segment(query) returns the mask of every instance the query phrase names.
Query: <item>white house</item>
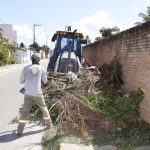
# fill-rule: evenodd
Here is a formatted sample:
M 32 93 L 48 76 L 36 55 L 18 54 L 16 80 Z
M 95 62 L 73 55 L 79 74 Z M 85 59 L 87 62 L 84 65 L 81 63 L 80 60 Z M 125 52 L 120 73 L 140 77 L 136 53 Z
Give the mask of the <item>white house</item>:
M 16 63 L 20 64 L 25 63 L 30 64 L 31 62 L 31 56 L 33 52 L 32 50 L 24 48 L 20 48 L 18 47 L 15 51 L 11 51 L 11 55 L 10 53 L 11 57 L 12 57 L 16 59 Z

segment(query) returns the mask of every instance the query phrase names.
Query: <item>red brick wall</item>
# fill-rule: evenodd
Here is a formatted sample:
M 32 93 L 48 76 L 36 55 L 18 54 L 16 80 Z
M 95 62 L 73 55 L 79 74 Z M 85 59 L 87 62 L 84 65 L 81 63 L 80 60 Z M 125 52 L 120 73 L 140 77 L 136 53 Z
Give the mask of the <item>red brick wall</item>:
M 123 78 L 124 84 L 122 88 L 126 90 L 137 90 L 139 86 L 144 92 L 145 96 L 144 100 L 141 104 L 141 116 L 142 118 L 150 123 L 150 23 L 144 23 L 144 24 L 131 28 L 109 38 L 102 41 L 93 43 L 83 48 L 83 57 L 85 58 L 86 62 L 90 64 L 90 65 L 94 65 L 98 67 L 102 64 L 104 63 L 108 63 L 109 64 L 114 57 L 114 55 L 118 57 L 122 66 L 123 74 Z

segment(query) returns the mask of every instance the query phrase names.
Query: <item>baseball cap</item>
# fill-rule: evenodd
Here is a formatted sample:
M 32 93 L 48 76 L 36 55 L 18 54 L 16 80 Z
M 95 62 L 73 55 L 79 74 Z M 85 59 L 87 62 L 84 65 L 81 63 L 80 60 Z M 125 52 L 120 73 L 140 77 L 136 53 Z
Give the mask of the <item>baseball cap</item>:
M 31 59 L 36 60 L 40 60 L 40 56 L 39 53 L 33 53 L 31 57 Z

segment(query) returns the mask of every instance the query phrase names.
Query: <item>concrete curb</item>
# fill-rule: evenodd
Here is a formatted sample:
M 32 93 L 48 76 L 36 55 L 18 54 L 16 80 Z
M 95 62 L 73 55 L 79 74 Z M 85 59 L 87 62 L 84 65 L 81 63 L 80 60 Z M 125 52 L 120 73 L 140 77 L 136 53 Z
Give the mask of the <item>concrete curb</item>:
M 77 144 L 73 144 L 61 143 L 60 146 L 60 150 L 71 150 L 69 149 L 74 150 L 117 150 L 117 147 L 111 145 L 107 145 L 101 146 L 99 147 L 95 145 L 96 146 L 92 145 L 88 145 L 88 146 L 83 145 L 79 144 L 81 145 Z
M 87 145 L 75 144 L 65 143 L 61 143 L 60 146 L 60 150 L 70 150 L 68 149 L 75 150 L 118 150 L 118 148 L 116 146 L 110 145 L 96 146 L 98 145 Z M 140 146 L 133 149 L 134 150 L 150 150 L 150 146 L 146 145 L 148 146 Z

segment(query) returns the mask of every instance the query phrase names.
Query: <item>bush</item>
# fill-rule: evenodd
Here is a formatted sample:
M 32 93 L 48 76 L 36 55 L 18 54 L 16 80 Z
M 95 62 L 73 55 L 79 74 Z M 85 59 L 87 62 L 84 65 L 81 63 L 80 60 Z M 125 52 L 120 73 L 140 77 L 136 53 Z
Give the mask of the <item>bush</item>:
M 144 97 L 144 93 L 139 89 L 139 90 L 133 93 L 129 97 L 125 97 L 123 94 L 119 93 L 116 91 L 110 91 L 103 94 L 105 95 L 99 96 L 95 94 L 91 94 L 83 97 L 83 100 L 90 105 L 94 107 L 97 111 L 101 113 L 105 116 L 109 116 L 113 118 L 116 122 L 118 128 L 124 128 L 128 126 L 129 126 L 129 124 L 133 122 L 137 122 L 139 119 L 139 106 Z
M 6 48 L 2 48 L 4 49 L 0 50 L 0 66 L 7 64 L 9 61 L 9 50 Z
M 16 63 L 16 59 L 11 57 L 10 59 L 9 57 L 9 64 L 15 64 Z

